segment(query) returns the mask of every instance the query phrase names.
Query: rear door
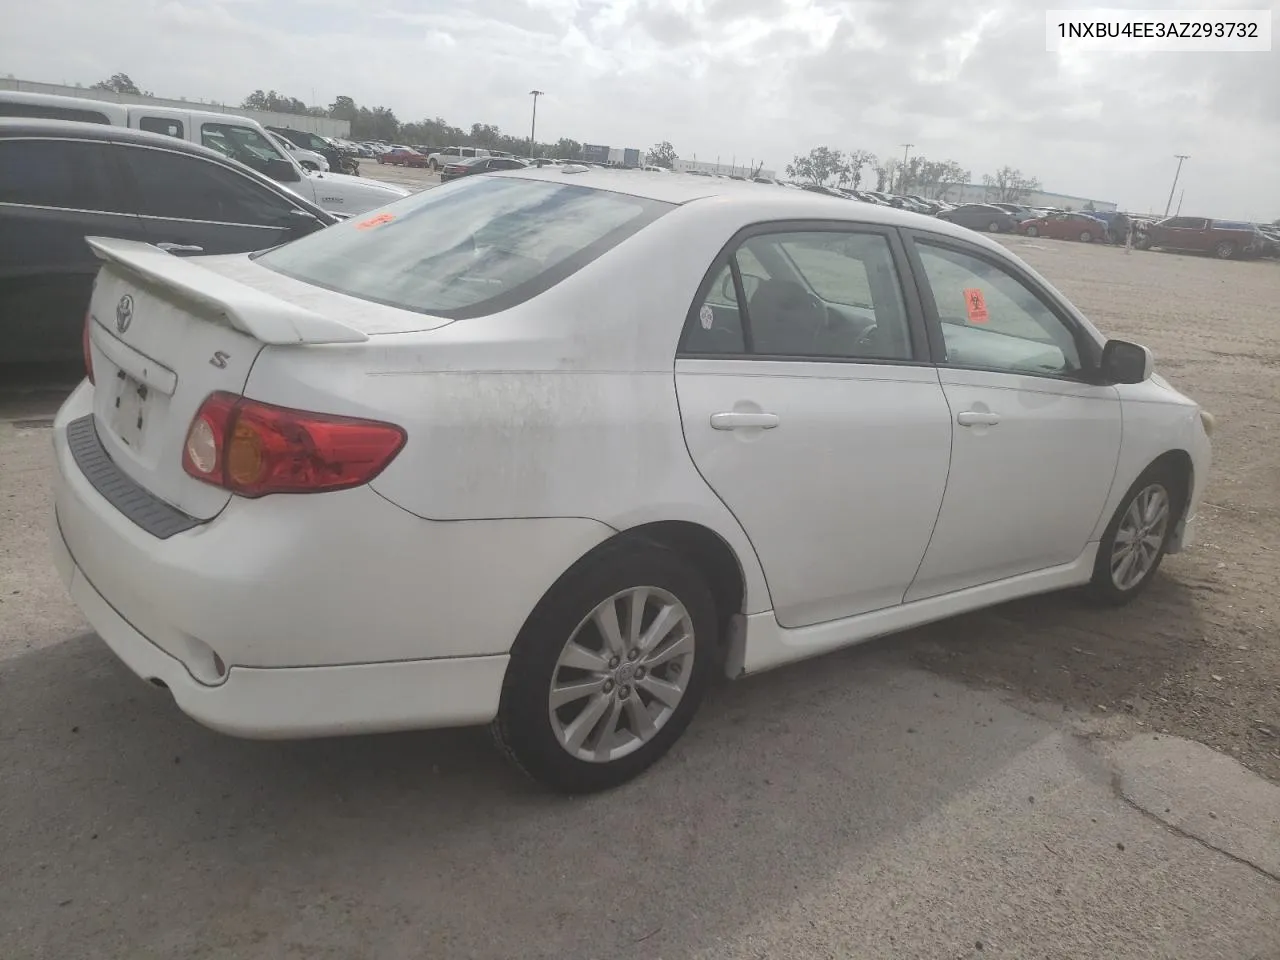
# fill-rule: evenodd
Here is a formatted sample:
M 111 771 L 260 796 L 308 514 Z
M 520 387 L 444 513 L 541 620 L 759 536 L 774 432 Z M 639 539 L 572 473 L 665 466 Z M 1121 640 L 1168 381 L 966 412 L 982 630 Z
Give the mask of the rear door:
M 73 359 L 79 356 L 81 333 L 98 262 L 83 239 L 87 234 L 138 240 L 144 237 L 142 224 L 128 204 L 113 158 L 113 145 L 105 141 L 58 138 L 0 139 L 0 361 Z
M 191 154 L 135 144 L 120 144 L 121 155 L 150 241 L 177 255 L 218 254 L 248 252 L 271 247 L 290 239 L 290 224 L 295 206 L 282 196 L 228 166 Z
M 944 492 L 951 444 L 951 419 L 935 370 L 928 360 L 913 287 L 901 283 L 900 241 L 894 232 L 874 226 L 798 222 L 766 224 L 742 232 L 712 265 L 691 308 L 676 363 L 676 387 L 688 450 L 702 476 L 738 519 L 759 556 L 779 623 L 793 628 L 899 605 L 924 555 Z

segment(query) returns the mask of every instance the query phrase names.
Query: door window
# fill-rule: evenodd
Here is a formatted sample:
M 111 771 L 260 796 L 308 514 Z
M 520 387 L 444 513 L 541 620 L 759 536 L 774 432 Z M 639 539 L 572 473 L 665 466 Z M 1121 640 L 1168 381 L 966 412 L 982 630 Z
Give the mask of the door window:
M 180 139 L 184 139 L 184 126 L 181 121 L 169 118 L 146 116 L 140 119 L 139 126 L 141 130 L 174 137 Z
M 907 316 L 900 283 L 888 239 L 880 234 L 839 231 L 814 231 L 755 235 L 742 242 L 688 318 L 684 352 L 852 360 L 910 360 L 912 355 Z M 737 267 L 746 304 L 740 304 L 731 273 Z
M 1013 373 L 1068 377 L 1076 375 L 1082 370 L 1079 349 L 1072 330 L 1031 289 L 1005 270 L 984 259 L 947 248 L 918 242 L 917 247 L 941 323 L 947 364 Z
M 0 202 L 92 211 L 125 212 L 117 191 L 112 189 L 110 144 L 52 139 L 0 140 Z
M 267 173 L 270 161 L 284 159 L 280 151 L 259 131 L 250 127 L 228 124 L 206 123 L 201 125 L 201 140 L 204 146 L 211 148 L 260 172 Z
M 124 155 L 138 189 L 141 213 L 153 217 L 277 227 L 285 225 L 293 207 L 287 200 L 237 172 L 199 157 L 159 149 L 124 147 Z

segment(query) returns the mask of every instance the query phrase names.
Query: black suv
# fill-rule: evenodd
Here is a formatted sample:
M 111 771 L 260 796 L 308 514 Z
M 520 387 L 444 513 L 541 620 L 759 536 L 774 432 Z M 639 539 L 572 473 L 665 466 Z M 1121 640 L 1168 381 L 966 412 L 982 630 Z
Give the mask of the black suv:
M 225 254 L 261 250 L 312 232 L 339 219 L 269 179 L 215 151 L 173 137 L 100 124 L 56 120 L 0 119 L 0 314 L 0 362 L 75 360 L 80 354 L 81 332 L 98 262 L 83 239 L 89 235 L 150 242 L 176 255 Z

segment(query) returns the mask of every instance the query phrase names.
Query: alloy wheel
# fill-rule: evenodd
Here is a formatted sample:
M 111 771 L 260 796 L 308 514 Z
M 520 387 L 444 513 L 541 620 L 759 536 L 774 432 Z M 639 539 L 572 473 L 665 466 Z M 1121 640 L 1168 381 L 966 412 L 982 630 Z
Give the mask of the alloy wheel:
M 673 716 L 692 680 L 695 643 L 692 619 L 684 605 L 672 594 L 654 586 L 639 586 L 617 593 L 597 605 L 570 635 L 556 661 L 547 698 L 551 727 L 560 746 L 574 758 L 603 764 L 624 757 L 648 743 Z
M 1130 502 L 1116 531 L 1110 561 L 1111 579 L 1117 590 L 1128 591 L 1139 585 L 1155 566 L 1165 542 L 1170 514 L 1170 498 L 1165 486 L 1159 483 L 1152 483 L 1138 492 Z

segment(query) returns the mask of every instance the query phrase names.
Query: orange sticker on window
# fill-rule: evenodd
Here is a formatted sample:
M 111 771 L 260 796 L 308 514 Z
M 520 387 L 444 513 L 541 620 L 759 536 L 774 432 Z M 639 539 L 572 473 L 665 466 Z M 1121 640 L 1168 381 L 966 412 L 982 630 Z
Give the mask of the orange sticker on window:
M 368 219 L 360 222 L 356 225 L 357 229 L 365 230 L 393 221 L 396 215 L 389 213 L 382 213 Z
M 983 292 L 980 288 L 967 288 L 963 290 L 965 300 L 968 321 L 975 324 L 984 324 L 988 322 L 989 316 Z

